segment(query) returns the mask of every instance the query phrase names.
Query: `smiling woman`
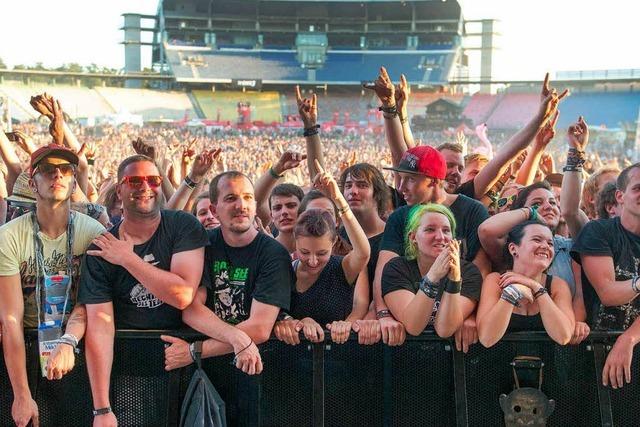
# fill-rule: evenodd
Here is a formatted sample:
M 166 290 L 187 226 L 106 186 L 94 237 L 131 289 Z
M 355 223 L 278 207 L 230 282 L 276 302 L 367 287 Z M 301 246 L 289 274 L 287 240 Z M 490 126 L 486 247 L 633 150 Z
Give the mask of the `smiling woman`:
M 498 342 L 507 331 L 546 331 L 552 339 L 560 344 L 567 344 L 572 336 L 575 324 L 571 293 L 568 284 L 561 278 L 552 276 L 546 273 L 554 256 L 554 245 L 553 236 L 549 226 L 536 220 L 530 220 L 514 226 L 507 236 L 507 255 L 512 261 L 512 268 L 503 274 L 491 273 L 485 279 L 477 315 L 477 324 L 479 339 L 484 346 L 489 347 Z

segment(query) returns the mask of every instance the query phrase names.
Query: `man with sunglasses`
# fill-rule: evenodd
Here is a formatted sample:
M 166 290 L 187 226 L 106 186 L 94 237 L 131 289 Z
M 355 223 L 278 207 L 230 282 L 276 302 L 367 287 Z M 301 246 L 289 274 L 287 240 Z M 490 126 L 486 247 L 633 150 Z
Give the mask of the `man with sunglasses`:
M 27 380 L 26 360 L 23 327 L 39 329 L 39 346 L 43 373 L 50 379 L 59 379 L 73 368 L 75 360 L 74 349 L 85 334 L 86 318 L 84 306 L 75 304 L 80 272 L 80 261 L 91 241 L 105 230 L 95 219 L 70 210 L 70 198 L 76 186 L 75 176 L 78 159 L 76 154 L 63 146 L 52 144 L 37 149 L 31 156 L 29 186 L 35 196 L 35 210 L 9 222 L 0 228 L 0 321 L 3 331 L 3 347 L 5 360 L 13 391 L 12 418 L 18 426 L 26 426 L 31 419 L 33 425 L 38 425 L 38 408 L 31 396 Z
M 123 220 L 103 235 L 96 238 L 88 251 L 81 278 L 79 299 L 87 308 L 87 323 L 86 354 L 88 371 L 93 393 L 94 413 L 94 426 L 115 425 L 117 420 L 110 407 L 109 384 L 112 364 L 115 329 L 176 329 L 182 327 L 181 311 L 191 304 L 201 280 L 204 262 L 204 247 L 208 242 L 205 230 L 195 217 L 183 211 L 162 210 L 162 179 L 153 160 L 143 155 L 134 155 L 124 160 L 119 166 L 117 174 L 118 183 L 116 192 L 123 205 Z

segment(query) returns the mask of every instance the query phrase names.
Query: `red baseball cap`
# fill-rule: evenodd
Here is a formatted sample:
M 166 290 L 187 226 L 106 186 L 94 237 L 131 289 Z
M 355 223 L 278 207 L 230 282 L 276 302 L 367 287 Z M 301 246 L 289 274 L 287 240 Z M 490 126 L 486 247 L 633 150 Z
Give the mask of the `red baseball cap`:
M 418 174 L 437 179 L 445 179 L 446 175 L 446 162 L 443 155 L 432 147 L 423 145 L 411 148 L 404 153 L 398 166 L 394 168 L 385 168 L 383 169 L 399 172 Z
M 76 153 L 69 149 L 63 146 L 55 144 L 49 144 L 38 149 L 31 155 L 30 166 L 30 174 L 32 175 L 39 162 L 48 157 L 52 156 L 62 158 L 69 161 L 69 163 L 77 166 L 79 162 L 79 159 Z

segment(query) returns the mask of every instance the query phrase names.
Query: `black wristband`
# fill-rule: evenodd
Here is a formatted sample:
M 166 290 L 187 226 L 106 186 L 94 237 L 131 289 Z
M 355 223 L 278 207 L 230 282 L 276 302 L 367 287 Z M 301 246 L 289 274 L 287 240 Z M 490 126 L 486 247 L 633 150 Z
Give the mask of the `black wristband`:
M 461 289 L 461 284 L 462 284 L 461 280 L 455 281 L 448 279 L 447 280 L 445 290 L 445 292 L 453 294 L 460 293 Z
M 384 113 L 396 115 L 398 115 L 397 107 L 395 104 L 394 106 L 388 107 L 381 106 L 379 107 L 379 111 L 381 111 Z
M 103 408 L 95 409 L 92 411 L 94 416 L 98 416 L 107 414 L 112 412 L 112 411 L 111 407 L 105 407 Z
M 306 128 L 304 129 L 303 136 L 308 137 L 310 136 L 317 135 L 319 132 L 320 125 L 317 124 L 313 126 L 308 128 Z
M 188 176 L 188 175 L 184 177 L 184 182 L 186 186 L 192 189 L 195 189 L 198 184 L 194 181 Z

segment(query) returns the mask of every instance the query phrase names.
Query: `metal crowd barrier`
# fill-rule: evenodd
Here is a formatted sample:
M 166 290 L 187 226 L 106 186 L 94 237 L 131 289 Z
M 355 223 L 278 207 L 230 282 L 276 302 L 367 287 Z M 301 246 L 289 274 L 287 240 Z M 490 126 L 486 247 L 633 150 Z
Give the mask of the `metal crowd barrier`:
M 259 376 L 247 376 L 231 365 L 231 355 L 204 360 L 204 368 L 226 403 L 228 425 L 233 426 L 340 426 L 495 426 L 504 424 L 504 416 L 499 404 L 499 394 L 513 391 L 514 381 L 510 363 L 516 355 L 537 355 L 545 363 L 542 390 L 548 398 L 556 400 L 555 410 L 548 420 L 550 426 L 639 425 L 640 403 L 640 352 L 636 348 L 632 371 L 633 382 L 618 390 L 602 387 L 601 374 L 607 352 L 619 333 L 594 333 L 581 346 L 557 346 L 543 333 L 510 334 L 489 350 L 476 343 L 466 355 L 456 351 L 452 340 L 443 340 L 431 333 L 409 338 L 403 346 L 391 348 L 384 345 L 359 346 L 355 337 L 342 346 L 327 342 L 319 344 L 304 343 L 293 348 L 273 339 L 260 346 L 265 371 Z M 159 339 L 160 331 L 117 331 L 111 386 L 112 406 L 121 426 L 177 426 L 181 402 L 193 370 L 189 367 L 170 372 L 164 371 L 164 343 Z M 34 333 L 28 333 L 26 339 L 29 381 L 40 410 L 41 426 L 91 426 L 92 402 L 84 355 L 78 356 L 74 370 L 60 381 L 48 381 L 39 376 L 37 360 L 37 341 Z M 11 426 L 12 391 L 3 360 L 0 360 L 0 426 Z M 178 332 L 171 334 L 195 340 L 198 334 Z

